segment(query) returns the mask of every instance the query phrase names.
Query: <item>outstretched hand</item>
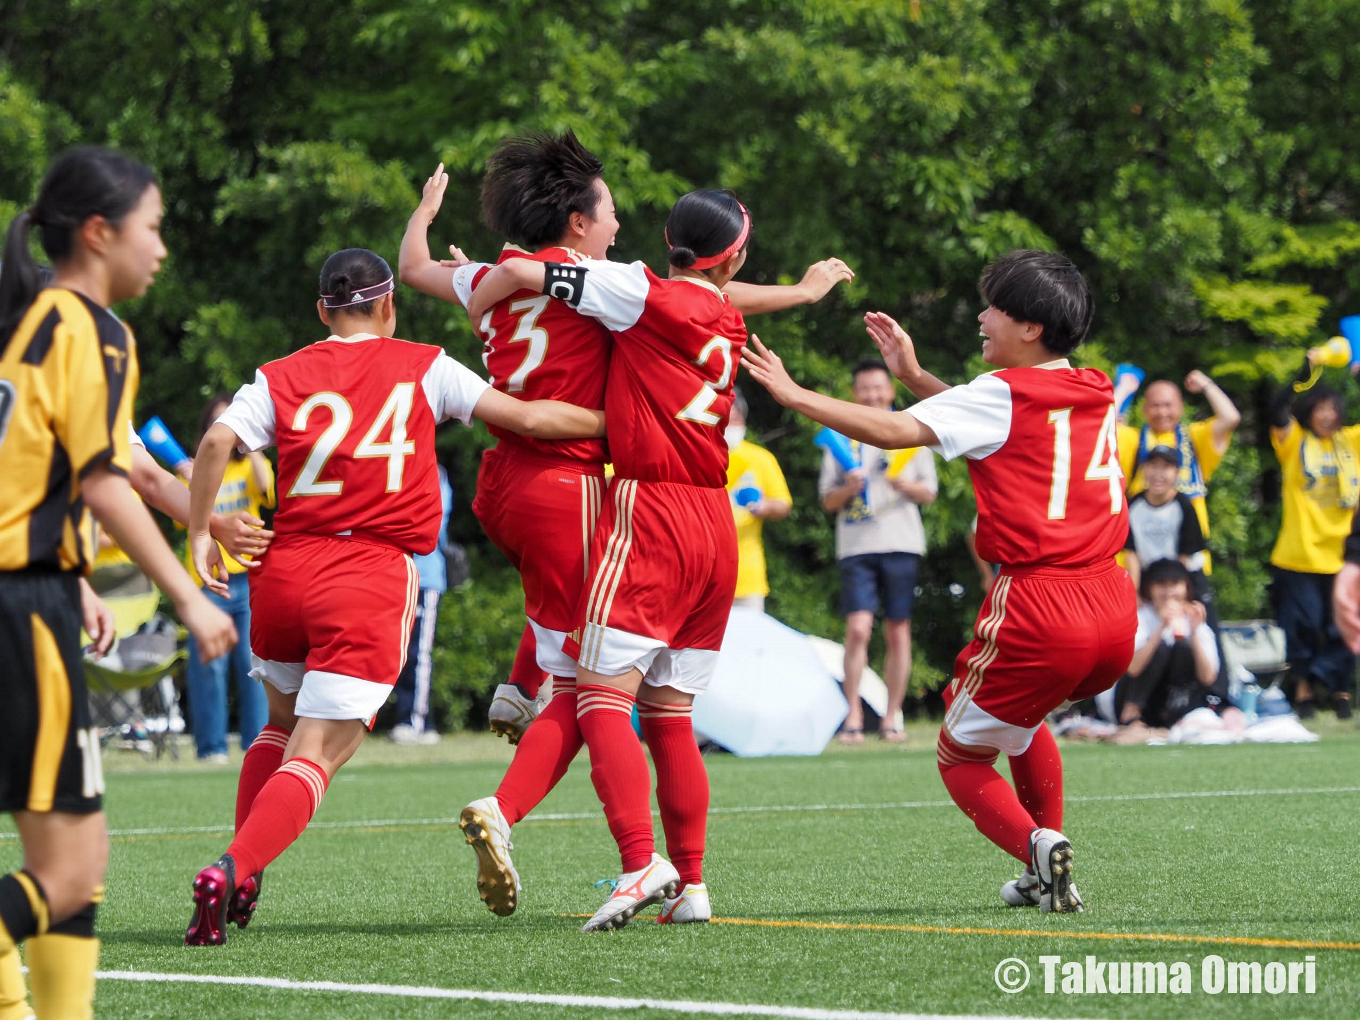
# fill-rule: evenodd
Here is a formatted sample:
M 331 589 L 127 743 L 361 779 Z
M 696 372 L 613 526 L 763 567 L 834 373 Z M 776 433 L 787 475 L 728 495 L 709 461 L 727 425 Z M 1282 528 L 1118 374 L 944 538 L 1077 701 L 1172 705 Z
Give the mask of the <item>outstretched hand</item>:
M 422 197 L 417 211 L 425 215 L 427 222 L 432 222 L 441 207 L 444 195 L 449 182 L 449 176 L 445 171 L 442 161 L 437 167 L 433 175 L 426 181 L 422 191 Z
M 766 347 L 755 334 L 750 334 L 748 345 L 742 350 L 742 363 L 749 375 L 769 391 L 772 397 L 781 405 L 789 406 L 802 389 L 791 378 L 777 355 Z
M 816 303 L 826 296 L 836 284 L 850 280 L 855 275 L 848 265 L 838 258 L 831 258 L 815 263 L 809 267 L 798 286 L 805 293 L 808 303 Z
M 905 382 L 919 374 L 921 370 L 912 339 L 891 316 L 881 312 L 870 312 L 865 315 L 866 330 L 875 343 L 889 369 L 894 375 Z

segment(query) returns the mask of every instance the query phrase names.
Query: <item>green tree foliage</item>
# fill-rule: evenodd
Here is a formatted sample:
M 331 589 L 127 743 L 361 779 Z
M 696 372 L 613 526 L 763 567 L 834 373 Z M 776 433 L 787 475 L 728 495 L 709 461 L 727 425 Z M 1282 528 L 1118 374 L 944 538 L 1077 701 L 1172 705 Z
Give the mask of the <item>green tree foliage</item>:
M 590 0 L 570 5 L 518 0 L 273 0 L 57 0 L 0 4 L 0 217 L 28 204 L 49 155 L 76 141 L 118 144 L 156 165 L 164 185 L 170 258 L 155 289 L 126 313 L 138 331 L 144 378 L 139 415 L 158 413 L 187 437 L 206 394 L 243 383 L 258 364 L 320 336 L 313 307 L 316 273 L 329 250 L 359 244 L 394 258 L 420 183 L 442 159 L 454 178 L 431 238 L 488 258 L 500 243 L 479 224 L 476 197 L 484 158 L 502 136 L 571 127 L 603 158 L 624 226 L 614 256 L 661 265 L 661 225 L 674 197 L 695 186 L 731 186 L 753 207 L 755 233 L 747 279 L 789 281 L 813 260 L 837 254 L 858 269 L 857 280 L 822 304 L 752 324 L 802 378 L 846 396 L 849 366 L 870 351 L 859 319 L 879 307 L 903 319 L 930 369 L 952 381 L 976 373 L 977 277 L 987 261 L 1018 245 L 1063 249 L 1087 272 L 1099 305 L 1094 338 L 1080 360 L 1103 368 L 1126 359 L 1173 380 L 1198 367 L 1218 376 L 1248 417 L 1211 494 L 1218 584 L 1228 616 L 1263 612 L 1264 566 L 1278 513 L 1259 481 L 1275 465 L 1258 417 L 1265 395 L 1346 312 L 1360 312 L 1359 133 L 1360 6 L 1319 0 L 1176 2 L 1141 0 L 723 0 Z M 466 513 L 486 432 L 454 430 L 442 439 L 461 499 L 455 530 L 477 549 L 474 586 L 446 600 L 440 686 L 453 721 L 462 721 L 507 668 L 519 630 L 512 575 Z M 831 531 L 816 499 L 813 428 L 753 393 L 752 425 L 783 462 L 797 502 L 791 519 L 768 528 L 775 613 L 809 632 L 839 633 Z M 941 678 L 969 628 L 979 593 L 961 540 L 974 510 L 965 466 L 942 466 L 940 499 L 925 513 L 931 543 L 916 620 L 918 689 Z M 475 364 L 479 345 L 458 308 L 402 291 L 400 329 Z

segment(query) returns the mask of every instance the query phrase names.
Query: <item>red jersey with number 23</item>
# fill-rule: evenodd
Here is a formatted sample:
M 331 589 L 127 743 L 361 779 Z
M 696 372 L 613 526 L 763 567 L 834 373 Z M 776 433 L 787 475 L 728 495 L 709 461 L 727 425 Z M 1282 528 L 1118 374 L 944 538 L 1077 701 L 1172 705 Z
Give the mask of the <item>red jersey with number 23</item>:
M 297 533 L 366 537 L 414 554 L 431 553 L 437 543 L 442 514 L 434 447 L 435 424 L 453 417 L 470 424 L 474 407 L 489 385 L 438 347 L 364 334 L 342 339 L 334 336 L 259 368 L 254 381 L 241 388 L 219 421 L 231 427 L 247 450 L 278 446 L 277 488 L 279 499 L 273 527 L 281 537 Z
M 484 345 L 483 360 L 494 388 L 523 400 L 558 400 L 589 409 L 602 410 L 612 341 L 609 331 L 596 321 L 541 293 L 526 290 L 515 293 L 485 313 L 478 327 Z M 490 425 L 501 446 L 598 465 L 609 460 L 604 438 L 557 440 L 535 439 Z M 578 263 L 585 257 L 568 248 L 552 247 L 533 252 L 506 244 L 496 264 L 519 258 L 541 262 Z M 476 287 L 492 267 L 484 263 L 473 263 L 454 270 L 453 289 L 466 307 Z
M 909 408 L 907 412 L 934 430 L 940 442 L 933 448 L 947 459 L 967 456 L 978 505 L 977 551 L 984 560 L 1012 567 L 1033 566 L 1082 567 L 1113 559 L 1127 539 L 1128 522 L 1123 475 L 1118 463 L 1112 381 L 1103 373 L 1091 368 L 1073 369 L 1062 359 L 1051 366 L 1005 369 L 980 376 L 966 385 L 952 387 Z
M 621 478 L 686 484 L 725 489 L 728 449 L 723 435 L 733 402 L 733 382 L 748 335 L 742 315 L 715 285 L 692 277 L 661 279 L 641 262 L 626 264 L 587 259 L 577 263 L 586 270 L 578 309 L 583 314 L 598 320 L 614 334 L 615 340 L 605 397 L 606 424 L 615 473 Z

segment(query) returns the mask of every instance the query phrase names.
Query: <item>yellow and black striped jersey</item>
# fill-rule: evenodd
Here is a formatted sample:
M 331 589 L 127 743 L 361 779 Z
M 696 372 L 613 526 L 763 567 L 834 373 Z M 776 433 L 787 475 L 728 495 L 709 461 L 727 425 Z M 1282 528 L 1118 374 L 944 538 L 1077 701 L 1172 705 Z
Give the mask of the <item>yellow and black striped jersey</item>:
M 95 468 L 104 467 L 126 476 L 132 468 L 128 429 L 139 376 L 133 336 L 127 326 L 108 310 L 69 289 L 47 288 L 37 296 L 0 353 L 0 570 L 11 571 L 29 567 L 86 571 L 93 557 L 93 522 L 81 499 L 80 480 Z

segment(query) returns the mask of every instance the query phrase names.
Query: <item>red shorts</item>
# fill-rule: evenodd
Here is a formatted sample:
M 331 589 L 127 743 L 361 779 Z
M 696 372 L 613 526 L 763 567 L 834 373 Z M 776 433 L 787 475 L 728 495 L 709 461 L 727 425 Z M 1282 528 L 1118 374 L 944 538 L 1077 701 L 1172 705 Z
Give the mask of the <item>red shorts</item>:
M 1068 701 L 1086 699 L 1109 688 L 1124 674 L 1133 654 L 1136 625 L 1136 597 L 1127 573 L 1112 562 L 1087 568 L 1002 568 L 979 614 L 973 641 L 957 656 L 953 681 L 945 692 L 944 732 L 958 745 L 990 747 L 1012 755 L 1024 752 L 1046 715 Z
M 582 667 L 606 675 L 619 675 L 637 667 L 654 686 L 672 686 L 698 694 L 712 676 L 735 594 L 737 564 L 736 534 L 727 490 L 672 483 L 614 479 L 591 544 L 590 583 L 578 607 L 576 621 L 581 628 L 579 640 L 569 640 L 565 650 L 576 653 Z
M 487 535 L 520 572 L 525 595 L 525 610 L 536 635 L 539 667 L 562 676 L 574 674 L 574 661 L 561 651 L 568 632 L 572 630 L 585 579 L 591 537 L 604 497 L 605 485 L 601 467 L 580 462 L 499 448 L 484 452 L 478 476 L 478 491 L 471 507 Z
M 250 577 L 252 673 L 285 693 L 299 692 L 296 714 L 314 718 L 371 719 L 390 693 L 403 668 L 417 605 L 419 578 L 411 556 L 393 547 L 355 538 L 295 534 L 277 538 Z

